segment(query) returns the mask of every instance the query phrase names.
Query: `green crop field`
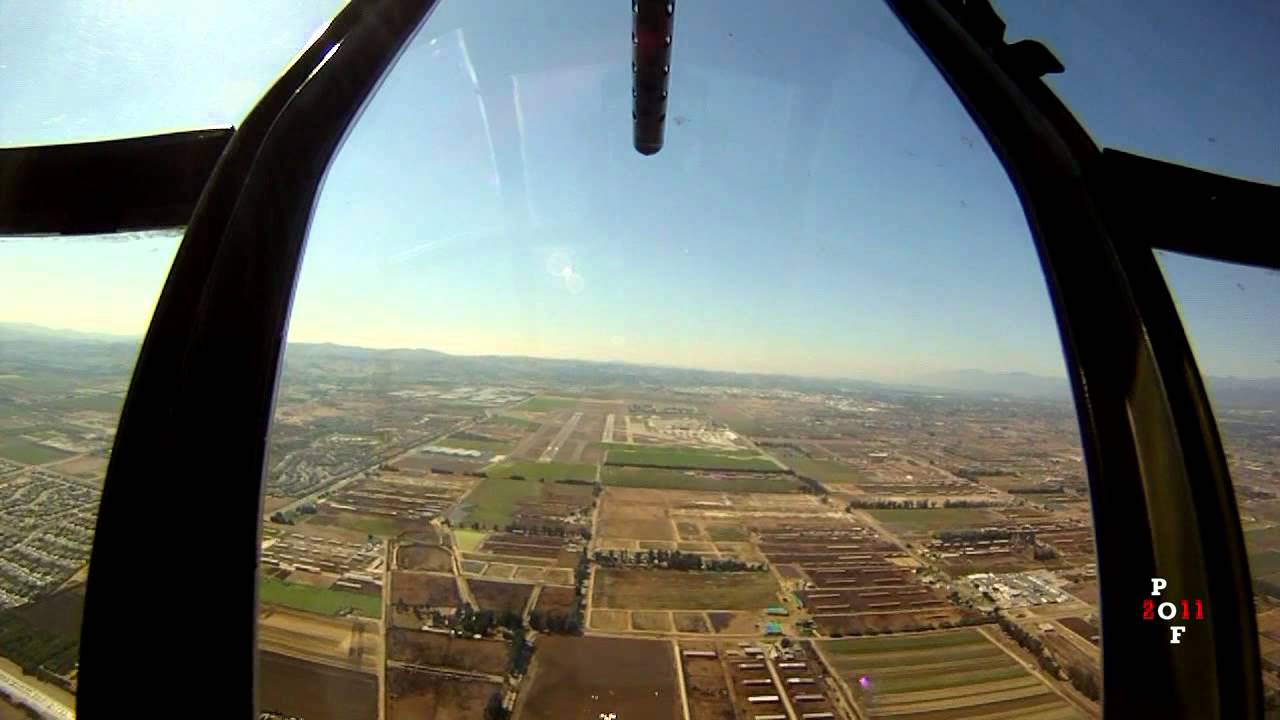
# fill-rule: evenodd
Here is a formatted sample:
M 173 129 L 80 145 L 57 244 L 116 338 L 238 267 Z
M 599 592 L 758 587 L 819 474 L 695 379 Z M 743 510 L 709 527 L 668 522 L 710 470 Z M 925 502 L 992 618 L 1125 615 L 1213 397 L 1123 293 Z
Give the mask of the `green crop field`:
M 845 682 L 855 700 L 865 708 L 872 702 L 877 709 L 905 715 L 918 713 L 928 717 L 944 702 L 949 710 L 967 716 L 1001 716 L 1071 718 L 1080 717 L 1076 711 L 1015 659 L 977 630 L 964 630 L 828 640 L 817 643 L 840 679 Z
M 443 439 L 434 444 L 446 447 L 475 450 L 493 453 L 504 453 L 512 447 L 512 443 L 505 441 L 488 438 L 474 437 L 461 437 L 455 435 Z
M 673 450 L 712 455 L 720 457 L 755 458 L 760 457 L 760 453 L 753 449 L 741 448 L 702 448 L 667 446 L 653 446 L 619 442 L 598 442 L 593 444 L 594 447 L 604 450 L 632 451 L 637 450 L 651 450 L 666 451 Z
M 544 463 L 529 461 L 505 461 L 485 468 L 485 475 L 490 478 L 505 478 L 520 477 L 530 480 L 544 480 L 549 482 L 561 480 L 575 480 L 594 483 L 596 470 L 594 465 L 582 463 L 568 463 L 554 462 Z
M 604 485 L 626 487 L 725 492 L 726 491 L 770 493 L 782 493 L 795 492 L 800 489 L 798 483 L 787 475 L 762 475 L 728 478 L 720 478 L 667 468 L 607 466 L 602 469 L 601 477 Z
M 827 460 L 815 460 L 801 454 L 788 451 L 773 452 L 780 461 L 800 474 L 813 478 L 824 483 L 855 484 L 867 478 L 861 471 L 837 461 Z
M 501 425 L 530 430 L 536 429 L 540 427 L 540 423 L 521 417 L 510 415 L 495 415 L 486 420 L 487 424 Z
M 458 550 L 462 552 L 472 552 L 476 550 L 483 541 L 490 533 L 460 528 L 453 530 L 454 543 Z
M 733 542 L 744 541 L 750 538 L 748 532 L 744 527 L 735 525 L 713 524 L 709 524 L 704 527 L 713 541 L 722 542 Z
M 874 509 L 863 510 L 884 524 L 891 532 L 924 533 L 944 529 L 977 528 L 991 524 L 999 518 L 990 511 L 979 508 L 934 508 L 930 509 Z
M 578 400 L 570 398 L 566 398 L 550 396 L 536 396 L 517 405 L 514 409 L 529 412 L 547 412 L 576 405 Z
M 496 477 L 490 477 L 481 481 L 454 512 L 450 519 L 456 526 L 469 527 L 474 523 L 485 529 L 502 528 L 511 522 L 514 510 L 521 501 L 538 497 L 542 491 L 542 484 L 534 480 L 519 480 Z
M 335 615 L 346 609 L 354 609 L 358 614 L 373 618 L 381 618 L 381 597 L 339 590 L 320 588 L 305 584 L 291 583 L 267 576 L 261 576 L 259 586 L 259 603 L 270 603 L 324 615 Z
M 26 464 L 44 464 L 71 457 L 71 453 L 29 441 L 19 436 L 0 437 L 0 458 L 3 458 Z
M 122 395 L 103 393 L 93 393 L 95 394 L 78 395 L 58 400 L 50 403 L 48 407 L 66 410 L 91 410 L 118 414 L 122 409 L 124 399 Z
M 626 449 L 609 449 L 606 455 L 606 464 L 611 465 L 668 468 L 712 469 L 762 472 L 779 471 L 779 467 L 769 459 L 759 456 L 742 456 L 736 451 L 721 452 L 714 450 L 674 447 L 652 447 L 626 446 Z

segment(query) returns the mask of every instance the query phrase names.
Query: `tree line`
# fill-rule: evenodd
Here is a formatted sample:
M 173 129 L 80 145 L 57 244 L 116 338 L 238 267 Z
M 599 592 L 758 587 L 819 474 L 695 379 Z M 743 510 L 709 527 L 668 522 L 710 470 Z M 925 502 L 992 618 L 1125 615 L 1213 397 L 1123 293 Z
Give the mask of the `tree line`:
M 1100 689 L 1094 668 L 1076 661 L 1068 662 L 1064 669 L 1045 646 L 1041 638 L 1003 614 L 997 614 L 997 622 L 1004 632 L 1035 656 L 1042 669 L 1051 675 L 1060 679 L 1069 680 L 1076 689 L 1091 700 L 1097 701 L 1100 697 Z
M 975 499 L 953 498 L 944 499 L 941 503 L 929 498 L 908 499 L 876 498 L 854 498 L 850 500 L 847 509 L 924 509 L 947 508 L 975 508 L 996 507 L 1006 505 L 1002 501 L 994 499 Z
M 710 558 L 694 553 L 687 553 L 676 550 L 651 550 L 644 551 L 612 550 L 596 551 L 593 559 L 600 565 L 606 567 L 642 566 L 688 571 L 763 571 L 769 569 L 766 563 L 750 563 L 730 558 Z

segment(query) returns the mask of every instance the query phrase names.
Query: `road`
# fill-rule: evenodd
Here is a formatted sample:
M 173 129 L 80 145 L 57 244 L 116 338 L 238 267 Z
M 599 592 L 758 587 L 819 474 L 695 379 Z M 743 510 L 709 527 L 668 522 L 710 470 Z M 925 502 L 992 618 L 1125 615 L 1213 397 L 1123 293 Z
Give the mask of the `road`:
M 382 621 L 378 628 L 382 641 L 378 644 L 382 649 L 382 656 L 378 658 L 378 666 L 377 677 L 379 689 L 378 720 L 385 720 L 387 713 L 388 686 L 386 676 L 387 628 L 391 627 L 391 570 L 396 560 L 397 549 L 388 539 L 384 546 L 384 564 L 382 576 L 382 590 L 381 594 L 382 614 Z
M 762 659 L 775 684 L 777 694 L 781 700 L 785 711 L 790 720 L 795 720 L 799 717 L 794 708 L 788 693 L 788 689 L 776 669 L 772 659 L 766 655 L 759 659 Z
M 679 645 L 677 641 L 673 639 L 671 643 L 676 669 L 676 675 L 678 683 L 678 689 L 682 708 L 683 720 L 690 720 L 690 714 L 688 696 L 684 676 L 684 667 Z
M 56 720 L 72 720 L 75 716 L 74 710 L 47 696 L 18 677 L 0 668 L 0 688 L 16 702 L 37 712 L 41 717 Z

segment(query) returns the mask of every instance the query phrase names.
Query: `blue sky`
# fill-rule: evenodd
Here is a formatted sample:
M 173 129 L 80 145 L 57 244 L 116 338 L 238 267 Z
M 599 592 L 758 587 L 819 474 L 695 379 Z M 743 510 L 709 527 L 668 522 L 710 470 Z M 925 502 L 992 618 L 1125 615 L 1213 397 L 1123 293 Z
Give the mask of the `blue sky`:
M 759 3 L 728 13 L 722 3 L 684 1 L 677 11 L 666 148 L 647 158 L 630 148 L 629 14 L 624 4 L 443 1 L 367 107 L 332 166 L 317 206 L 291 323 L 291 339 L 449 351 L 632 360 L 684 366 L 905 380 L 937 370 L 971 368 L 1062 374 L 1061 351 L 1039 268 L 1019 205 L 997 161 L 929 63 L 879 2 Z M 192 7 L 184 3 L 57 3 L 20 5 L 1 15 L 0 144 L 59 141 L 235 123 L 279 69 L 337 6 L 331 2 L 277 3 L 256 1 Z M 1004 3 L 1011 37 L 1044 37 L 1068 66 L 1055 85 L 1101 143 L 1274 183 L 1280 174 L 1277 84 L 1264 74 L 1276 65 L 1277 14 L 1260 1 L 1233 14 L 1170 3 Z M 0 320 L 140 334 L 176 244 L 174 239 L 149 234 L 123 242 L 42 239 L 0 242 Z M 1162 260 L 1208 372 L 1244 376 L 1280 376 L 1280 328 L 1268 319 L 1280 299 L 1280 276 L 1168 256 Z

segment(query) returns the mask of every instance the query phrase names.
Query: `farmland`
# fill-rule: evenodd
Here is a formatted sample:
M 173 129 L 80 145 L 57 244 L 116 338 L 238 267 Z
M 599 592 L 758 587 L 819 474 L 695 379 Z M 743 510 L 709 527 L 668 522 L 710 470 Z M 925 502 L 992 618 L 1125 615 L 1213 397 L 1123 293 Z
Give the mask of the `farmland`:
M 579 463 L 548 462 L 507 461 L 486 468 L 485 475 L 491 478 L 521 478 L 531 481 L 543 481 L 550 482 L 562 480 L 572 480 L 591 483 L 595 478 L 595 465 Z
M 602 480 L 605 485 L 628 487 L 704 491 L 778 493 L 797 492 L 801 487 L 793 478 L 780 474 L 738 473 L 694 471 L 685 471 L 667 468 L 647 467 L 622 467 L 610 465 L 602 469 Z
M 681 681 L 692 720 L 744 720 L 758 716 L 851 718 L 850 702 L 867 718 L 1074 717 L 1078 697 L 1021 669 L 1013 642 L 992 629 L 995 599 L 966 575 L 994 571 L 996 581 L 1021 591 L 1038 581 L 1078 596 L 1027 607 L 1026 626 L 1052 625 L 1056 653 L 1095 664 L 1096 580 L 1084 471 L 1070 405 L 771 378 L 702 375 L 607 363 L 549 370 L 538 359 L 502 360 L 490 374 L 458 372 L 473 359 L 415 360 L 408 350 L 370 367 L 357 351 L 330 351 L 330 360 L 291 355 L 284 369 L 269 443 L 258 638 L 265 659 L 263 706 L 308 717 L 371 717 L 383 701 L 387 718 L 481 718 L 502 701 L 518 718 L 682 717 Z M 80 596 L 59 589 L 87 560 L 116 409 L 129 375 L 88 387 L 33 375 L 44 399 L 5 381 L 0 367 L 0 492 L 5 530 L 15 529 L 0 570 L 0 632 L 3 653 L 75 683 Z M 1253 571 L 1263 583 L 1280 577 L 1280 502 L 1261 493 L 1243 505 Z M 1260 600 L 1263 660 L 1280 668 L 1280 606 Z M 1267 454 L 1254 450 L 1231 459 L 1258 489 L 1269 488 Z M 531 657 L 516 652 L 521 637 L 533 641 Z
M 399 568 L 407 570 L 422 570 L 448 572 L 452 570 L 452 560 L 449 551 L 438 546 L 410 544 L 409 545 L 401 544 L 397 550 L 396 559 Z
M 482 543 L 487 534 L 479 531 L 463 529 L 459 528 L 453 532 L 455 544 L 460 551 L 468 552 L 473 551 Z
M 401 668 L 389 668 L 387 674 L 387 694 L 388 716 L 391 720 L 418 720 L 425 717 L 434 720 L 472 720 L 483 717 L 484 709 L 492 696 L 501 693 L 501 685 L 495 682 Z
M 798 474 L 811 477 L 829 486 L 840 488 L 847 486 L 855 486 L 868 478 L 866 473 L 849 465 L 833 460 L 812 458 L 791 445 L 771 445 L 766 448 L 784 464 L 788 466 Z
M 726 671 L 718 657 L 706 657 L 683 655 L 682 660 L 682 668 L 690 712 L 690 720 L 734 720 L 735 716 L 733 704 L 729 697 L 729 690 Z M 694 651 L 717 652 L 713 645 L 700 645 L 682 644 L 682 649 Z
M 260 649 L 301 659 L 346 666 L 352 669 L 375 673 L 382 656 L 382 639 L 379 627 L 373 622 L 356 617 L 337 618 L 290 610 L 269 605 L 259 613 L 258 636 Z
M 497 612 L 508 612 L 523 613 L 532 591 L 532 586 L 527 584 L 510 583 L 470 579 L 468 585 L 480 609 L 488 609 Z
M 353 671 L 264 651 L 259 653 L 258 667 L 259 679 L 258 704 L 262 711 L 272 711 L 288 716 L 305 717 L 309 720 L 375 720 L 378 715 L 378 682 L 374 674 Z
M 423 608 L 454 608 L 460 606 L 460 600 L 455 579 L 450 575 L 443 575 L 396 571 L 392 573 L 390 599 L 393 604 L 402 604 Z
M 770 574 L 762 572 L 723 573 L 636 569 L 603 568 L 597 571 L 593 606 L 605 608 L 627 608 L 653 610 L 700 610 L 704 609 L 741 610 L 761 610 L 777 602 L 778 587 Z
M 387 635 L 387 657 L 392 660 L 415 665 L 462 670 L 493 675 L 499 675 L 504 672 L 509 654 L 505 643 L 494 640 L 477 640 L 455 637 L 439 632 L 429 632 L 406 629 L 391 629 Z
M 745 456 L 735 453 L 696 449 L 671 447 L 647 448 L 611 449 L 607 451 L 605 464 L 610 465 L 661 468 L 680 468 L 753 472 L 777 472 L 781 469 L 776 463 L 762 456 Z
M 602 713 L 623 711 L 636 718 L 673 718 L 681 715 L 672 643 L 654 640 L 548 636 L 539 641 L 527 683 L 515 716 L 517 720 L 597 720 Z
M 979 630 L 967 629 L 948 632 L 823 641 L 817 644 L 860 707 L 874 717 L 908 714 L 915 720 L 936 720 L 1010 712 L 1021 718 L 1055 719 L 1083 717 L 1079 712 Z
M 977 508 L 935 508 L 933 509 L 877 509 L 865 511 L 888 528 L 891 532 L 910 534 L 926 534 L 935 530 L 986 526 L 998 520 L 998 516 L 989 510 Z
M 55 462 L 70 457 L 71 453 L 46 445 L 32 441 L 20 436 L 0 436 L 0 457 L 28 465 L 38 465 Z
M 259 598 L 261 603 L 271 605 L 279 605 L 324 615 L 332 615 L 353 611 L 367 617 L 376 618 L 381 617 L 381 602 L 379 597 L 361 593 L 317 587 L 305 584 L 288 582 L 269 576 L 262 576 L 259 582 Z
M 577 597 L 572 588 L 564 587 L 544 586 L 540 592 L 534 609 L 539 612 L 549 613 L 556 612 L 567 614 L 573 612 L 577 605 Z
M 538 482 L 530 480 L 502 479 L 494 477 L 484 480 L 466 497 L 454 514 L 453 522 L 467 526 L 476 525 L 487 528 L 503 527 L 511 522 L 515 507 L 523 500 L 535 498 L 542 493 Z
M 669 517 L 669 503 L 656 491 L 611 487 L 602 494 L 597 526 L 597 534 L 605 538 L 613 537 L 643 540 L 676 540 L 675 532 Z

